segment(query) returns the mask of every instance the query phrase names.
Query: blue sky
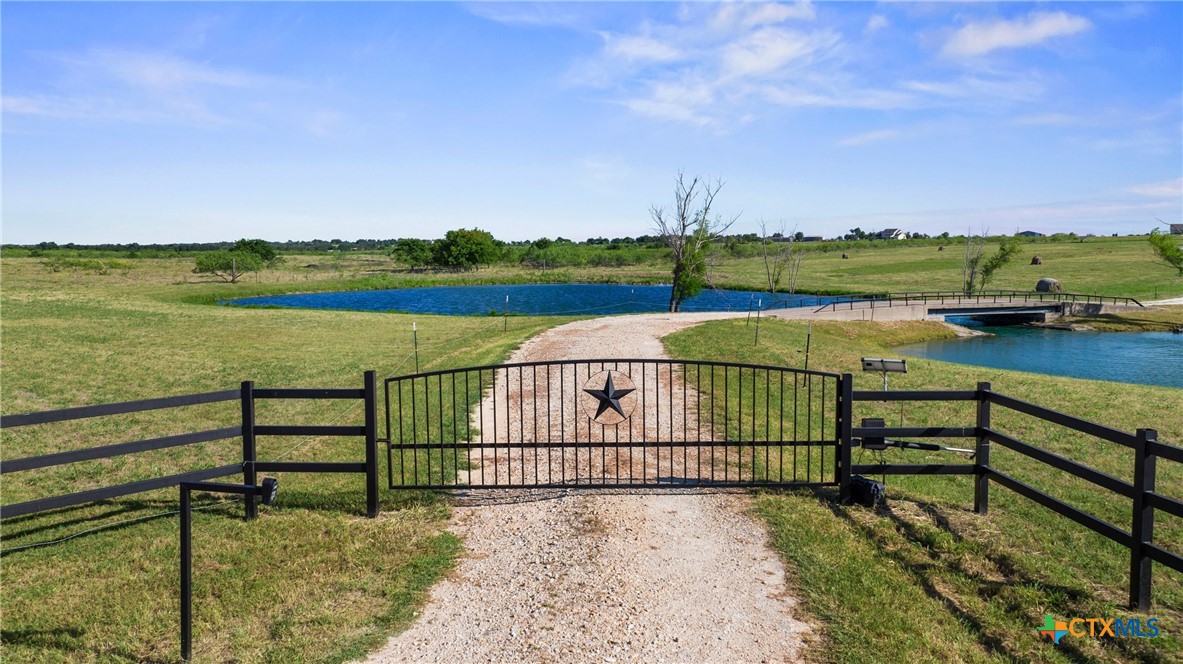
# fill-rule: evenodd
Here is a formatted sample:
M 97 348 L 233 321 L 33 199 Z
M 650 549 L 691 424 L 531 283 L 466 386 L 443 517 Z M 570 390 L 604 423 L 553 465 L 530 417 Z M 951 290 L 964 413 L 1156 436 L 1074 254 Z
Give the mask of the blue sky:
M 760 221 L 823 236 L 893 227 L 929 233 L 1020 230 L 1136 233 L 1180 219 L 1183 182 L 1183 3 L 816 3 L 812 4 L 696 3 L 308 3 L 6 3 L 2 5 L 3 242 L 126 242 L 439 237 L 449 228 L 480 226 L 502 239 L 641 235 L 650 231 L 649 206 L 669 203 L 677 171 L 723 179 L 717 210 L 740 218 L 733 230 L 755 232 Z

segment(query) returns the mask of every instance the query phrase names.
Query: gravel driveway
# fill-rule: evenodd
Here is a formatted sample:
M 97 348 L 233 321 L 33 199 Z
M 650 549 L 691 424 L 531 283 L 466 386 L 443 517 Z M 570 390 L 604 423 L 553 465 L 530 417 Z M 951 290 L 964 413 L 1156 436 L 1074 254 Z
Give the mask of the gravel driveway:
M 467 551 L 452 576 L 436 585 L 416 622 L 369 658 L 369 662 L 534 662 L 796 662 L 809 627 L 797 618 L 796 600 L 786 591 L 784 567 L 768 546 L 764 528 L 746 514 L 748 499 L 743 493 L 700 493 L 684 490 L 587 491 L 539 489 L 459 492 L 450 530 L 464 539 Z M 735 314 L 698 314 L 621 316 L 581 321 L 554 328 L 525 343 L 510 362 L 604 357 L 665 358 L 661 337 L 705 320 L 725 318 Z M 474 450 L 473 463 L 489 463 L 482 450 Z

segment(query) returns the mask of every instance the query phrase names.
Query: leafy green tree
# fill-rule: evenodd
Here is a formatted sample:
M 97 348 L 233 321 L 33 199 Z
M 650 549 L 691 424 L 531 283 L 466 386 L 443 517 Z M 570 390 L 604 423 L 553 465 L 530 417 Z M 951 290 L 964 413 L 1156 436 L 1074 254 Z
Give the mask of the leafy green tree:
M 999 269 L 1010 263 L 1013 258 L 1021 252 L 1021 240 L 1016 237 L 1009 237 L 1002 240 L 998 250 L 983 262 L 980 273 L 980 290 L 984 290 L 988 282 Z
M 259 257 L 264 264 L 270 266 L 275 264 L 278 258 L 278 253 L 269 243 L 261 239 L 246 239 L 244 238 L 237 241 L 230 251 L 238 253 L 250 253 Z
M 212 274 L 229 283 L 235 283 L 244 274 L 261 270 L 265 265 L 264 261 L 255 253 L 242 251 L 214 251 L 198 253 L 196 257 L 196 265 L 193 272 L 197 274 Z
M 1178 271 L 1179 276 L 1183 276 L 1183 249 L 1180 245 L 1180 241 L 1168 234 L 1163 233 L 1158 229 L 1153 229 L 1150 234 L 1148 240 L 1155 255 L 1161 263 Z
M 489 264 L 496 260 L 500 254 L 500 250 L 492 235 L 484 230 L 474 229 L 460 229 L 448 231 L 443 239 L 435 242 L 432 247 L 432 262 L 437 266 L 462 269 L 476 269 L 481 265 Z
M 431 244 L 424 240 L 413 238 L 404 238 L 396 241 L 390 253 L 395 260 L 412 268 L 424 266 L 431 264 L 433 257 Z

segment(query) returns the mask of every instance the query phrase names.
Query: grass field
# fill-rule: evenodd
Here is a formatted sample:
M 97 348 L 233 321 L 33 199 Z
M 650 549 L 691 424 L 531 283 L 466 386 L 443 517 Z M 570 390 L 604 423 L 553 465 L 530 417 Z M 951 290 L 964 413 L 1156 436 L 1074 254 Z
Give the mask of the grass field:
M 362 371 L 372 368 L 384 376 L 410 371 L 411 317 L 385 314 L 237 309 L 184 304 L 180 298 L 208 296 L 222 287 L 205 285 L 171 286 L 178 277 L 156 261 L 127 275 L 77 275 L 44 272 L 35 262 L 3 261 L 3 411 L 7 413 L 233 388 L 246 378 L 261 386 L 361 387 Z M 450 510 L 436 495 L 382 493 L 382 518 L 364 519 L 364 491 L 360 475 L 283 475 L 278 503 L 252 524 L 240 521 L 241 505 L 222 505 L 198 512 L 194 519 L 195 649 L 198 661 L 338 661 L 363 654 L 410 617 L 427 588 L 450 568 L 461 543 L 441 530 Z M 172 661 L 177 659 L 178 585 L 177 490 L 170 489 L 3 522 L 1 658 L 7 661 Z M 240 460 L 239 442 L 232 440 L 6 475 L 2 501 L 9 503 Z M 238 404 L 229 403 L 10 430 L 3 435 L 5 459 L 235 424 Z M 505 333 L 500 319 L 417 316 L 423 369 L 497 362 L 525 338 L 558 321 L 512 318 Z M 259 459 L 361 461 L 365 456 L 359 439 L 260 438 Z M 361 409 L 350 402 L 260 403 L 260 423 L 361 424 Z M 15 549 L 94 528 L 144 518 L 42 548 Z
M 889 477 L 890 506 L 882 510 L 836 507 L 832 491 L 761 495 L 755 509 L 769 524 L 775 546 L 785 558 L 807 610 L 823 620 L 825 639 L 811 654 L 818 660 L 836 662 L 981 661 L 1178 661 L 1183 654 L 1183 575 L 1155 566 L 1155 610 L 1165 635 L 1157 639 L 1068 639 L 1055 648 L 1036 629 L 1048 612 L 1058 617 L 1134 615 L 1127 610 L 1128 551 L 998 485 L 992 486 L 990 515 L 975 516 L 970 477 Z M 1156 427 L 1163 442 L 1183 444 L 1183 390 L 1070 379 L 910 358 L 908 374 L 892 376 L 891 389 L 973 389 L 978 381 L 990 381 L 994 390 L 1127 430 Z M 671 356 L 800 366 L 806 323 L 771 321 L 761 326 L 759 347 L 753 344 L 753 330 L 741 321 L 719 321 L 684 331 L 665 339 Z M 833 372 L 857 372 L 861 356 L 891 356 L 890 346 L 952 334 L 939 324 L 814 322 L 810 367 Z M 1131 482 L 1133 457 L 1128 449 L 994 407 L 994 428 Z M 1000 470 L 1128 530 L 1130 502 L 995 445 L 990 462 Z M 885 417 L 889 426 L 974 426 L 972 403 L 886 405 L 856 402 L 854 418 Z M 1156 524 L 1156 543 L 1183 552 L 1183 523 L 1161 511 Z M 957 463 L 955 454 L 892 450 L 884 454 L 889 463 Z M 1183 469 L 1177 464 L 1159 463 L 1158 490 L 1177 498 L 1183 497 Z M 855 373 L 856 389 L 879 390 L 879 375 Z M 1183 306 L 1166 312 L 1174 321 L 1183 321 Z
M 593 281 L 655 283 L 668 279 L 665 265 L 544 270 L 497 266 L 471 273 L 407 274 L 382 257 L 361 254 L 289 258 L 283 267 L 228 286 L 191 275 L 192 259 L 134 259 L 127 270 L 50 272 L 33 258 L 0 260 L 0 409 L 7 413 L 233 388 L 246 378 L 261 386 L 359 386 L 365 368 L 386 376 L 409 371 L 410 322 L 417 321 L 423 369 L 495 363 L 532 334 L 568 319 L 512 317 L 505 332 L 502 319 L 215 307 L 208 304 L 225 296 L 446 283 Z M 814 495 L 764 496 L 758 503 L 797 578 L 807 609 L 828 622 L 826 660 L 904 661 L 914 646 L 933 660 L 950 651 L 965 659 L 1153 659 L 1153 645 L 1169 659 L 1181 653 L 1178 638 L 1134 644 L 1129 652 L 1103 648 L 1060 655 L 1039 643 L 1034 626 L 1047 612 L 1114 611 L 1125 593 L 1122 555 L 1089 532 L 995 488 L 993 514 L 984 520 L 967 513 L 972 493 L 965 479 L 910 478 L 891 482 L 898 500 L 887 518 L 854 508 L 835 515 Z M 442 531 L 448 504 L 433 494 L 382 494 L 382 518 L 365 520 L 360 476 L 284 475 L 278 504 L 250 525 L 237 518 L 242 507 L 210 500 L 195 518 L 195 651 L 200 661 L 339 661 L 362 654 L 409 620 L 427 588 L 450 568 L 462 544 Z M 171 661 L 177 659 L 176 490 L 169 490 L 3 522 L 1 657 L 9 661 Z M 916 360 L 917 370 L 892 386 L 970 388 L 979 379 L 993 380 L 997 389 L 1121 427 L 1156 426 L 1165 441 L 1183 441 L 1179 391 L 1035 376 Z M 235 424 L 238 406 L 232 403 L 4 432 L 4 459 Z M 237 442 L 227 441 L 5 476 L 2 501 L 6 503 L 234 461 Z M 853 251 L 851 259 L 811 253 L 802 268 L 804 290 L 946 289 L 958 266 L 882 276 L 860 268 L 948 254 L 925 246 Z M 677 356 L 800 365 L 801 325 L 764 324 L 758 349 L 724 322 L 672 338 L 669 346 Z M 812 367 L 849 369 L 852 357 L 934 333 L 931 325 L 865 326 L 816 324 Z M 1138 244 L 1114 241 L 1111 261 L 1079 276 L 1097 290 L 1109 271 L 1120 277 L 1129 261 L 1147 276 L 1122 278 L 1131 291 L 1099 292 L 1145 296 L 1162 281 L 1160 296 L 1183 294 L 1183 283 L 1139 254 Z M 363 452 L 357 440 L 275 438 L 261 440 L 259 459 L 357 461 Z M 360 411 L 340 402 L 285 403 L 261 406 L 258 419 L 268 423 L 360 424 Z M 1018 421 L 1014 431 L 1126 476 L 1127 461 Z M 1155 572 L 1158 608 L 1168 634 L 1180 631 L 1181 583 L 1158 567 Z M 760 287 L 760 267 L 748 258 L 723 265 L 730 286 Z M 1044 259 L 1086 264 L 1090 242 L 1039 247 Z M 1158 534 L 1180 548 L 1180 531 L 1161 517 Z M 907 419 L 941 415 L 969 424 L 967 413 L 931 413 L 916 408 Z M 49 547 L 17 548 L 110 526 Z M 872 591 L 890 611 L 873 614 L 864 594 Z M 1071 497 L 1096 501 L 1081 487 L 1070 487 Z M 1122 524 L 1128 517 L 1098 508 L 1100 515 Z M 1183 480 L 1160 470 L 1160 486 Z M 1038 486 L 1047 477 L 1015 471 Z

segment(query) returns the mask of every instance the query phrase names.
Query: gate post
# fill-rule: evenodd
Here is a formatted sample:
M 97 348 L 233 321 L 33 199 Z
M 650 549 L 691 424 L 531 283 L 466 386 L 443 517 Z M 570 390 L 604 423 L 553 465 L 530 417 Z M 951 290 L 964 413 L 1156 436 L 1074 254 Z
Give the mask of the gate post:
M 252 486 L 256 484 L 256 470 L 255 409 L 252 381 L 243 381 L 241 385 L 241 404 L 242 420 L 241 431 L 243 455 L 243 484 Z M 254 495 L 244 495 L 245 515 L 247 519 L 257 518 L 257 503 Z
M 979 382 L 977 386 L 977 413 L 976 428 L 977 440 L 974 459 L 975 488 L 974 495 L 974 512 L 983 516 L 988 513 L 989 497 L 989 481 L 987 471 L 989 466 L 990 442 L 986 435 L 985 430 L 991 427 L 991 404 L 986 395 L 991 389 L 991 384 L 987 382 Z
M 377 437 L 376 390 L 376 374 L 374 370 L 365 371 L 364 379 L 365 438 L 366 454 L 366 506 L 368 518 L 375 518 L 378 513 Z
M 1157 440 L 1157 431 L 1152 429 L 1138 429 L 1136 433 L 1133 510 L 1130 549 L 1131 553 L 1130 576 L 1130 608 L 1143 611 L 1149 610 L 1151 603 L 1151 583 L 1152 561 L 1146 554 L 1144 545 L 1153 542 L 1154 507 L 1146 502 L 1146 494 L 1155 490 L 1156 458 L 1151 448 Z
M 838 471 L 839 493 L 839 504 L 847 504 L 851 503 L 851 452 L 853 443 L 852 432 L 853 375 L 845 372 L 838 381 L 839 389 L 839 409 L 841 420 L 839 435 L 839 466 Z

